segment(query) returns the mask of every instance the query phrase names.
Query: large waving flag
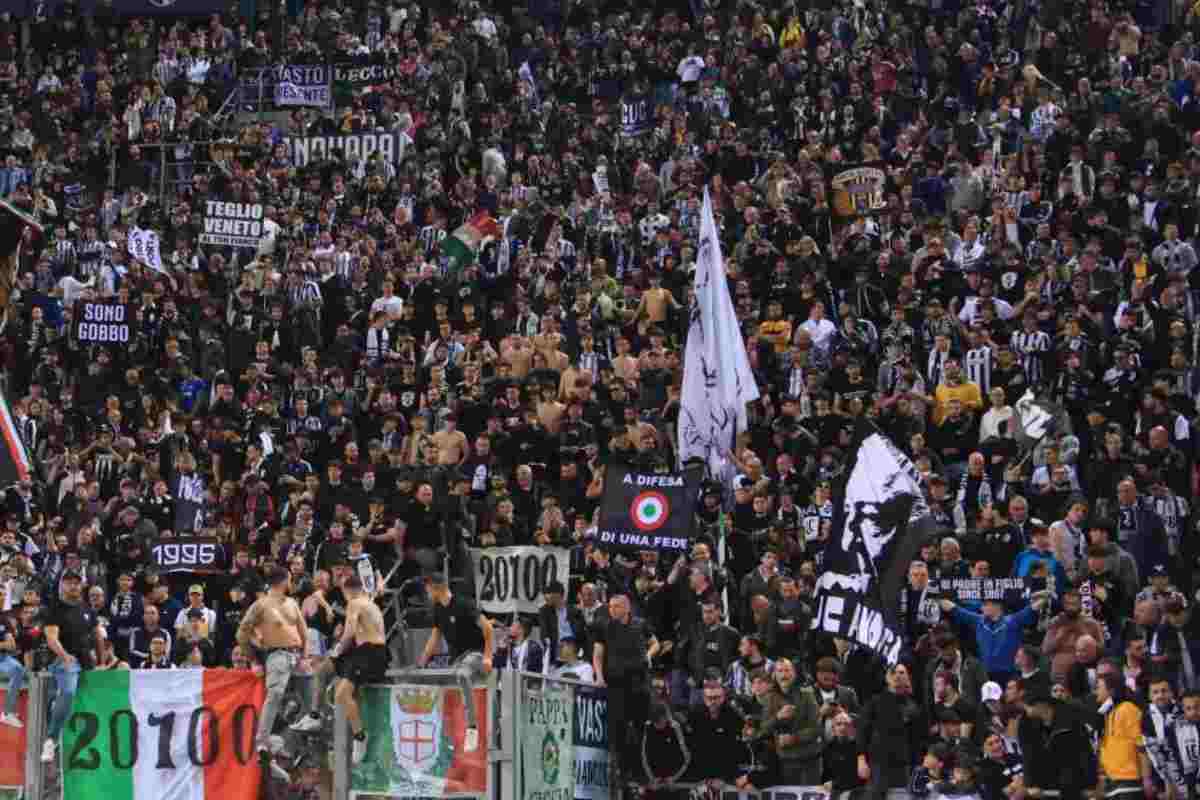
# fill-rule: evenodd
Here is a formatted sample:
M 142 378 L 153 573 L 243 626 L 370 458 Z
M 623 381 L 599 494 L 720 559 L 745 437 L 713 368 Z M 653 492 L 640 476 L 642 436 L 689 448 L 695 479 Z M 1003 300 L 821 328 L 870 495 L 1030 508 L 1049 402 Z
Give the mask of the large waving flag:
M 502 237 L 503 231 L 499 223 L 486 211 L 479 211 L 456 230 L 442 241 L 441 252 L 446 260 L 446 277 L 456 279 L 463 268 L 475 262 L 484 243 L 489 239 Z
M 839 525 L 826 545 L 825 567 L 817 586 L 818 609 L 811 626 L 876 652 L 892 665 L 898 661 L 903 641 L 898 608 L 900 593 L 904 589 L 909 564 L 934 527 L 916 466 L 884 435 L 869 429 L 860 444 L 847 487 Z
M 694 281 L 695 296 L 686 343 L 678 432 L 679 461 L 681 465 L 689 459 L 698 457 L 705 461 L 714 477 L 728 473 L 730 466 L 727 456 L 733 449 L 737 433 L 747 429 L 747 404 L 759 398 L 759 391 L 747 357 L 744 340 L 731 298 L 710 198 L 706 188 L 704 198 Z
M 69 800 L 257 800 L 260 777 L 259 761 L 254 746 L 255 727 L 264 696 L 262 679 L 250 672 L 221 669 L 181 669 L 177 670 L 91 671 L 83 675 L 63 737 L 62 797 Z

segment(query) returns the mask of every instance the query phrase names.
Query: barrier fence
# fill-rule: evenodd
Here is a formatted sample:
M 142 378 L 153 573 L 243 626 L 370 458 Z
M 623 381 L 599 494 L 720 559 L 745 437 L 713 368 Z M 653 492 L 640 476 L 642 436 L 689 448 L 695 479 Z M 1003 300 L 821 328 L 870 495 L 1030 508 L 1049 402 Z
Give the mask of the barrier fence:
M 393 670 L 389 684 L 363 687 L 358 696 L 368 743 L 364 760 L 352 764 L 350 727 L 339 708 L 333 715 L 332 730 L 317 734 L 319 758 L 292 772 L 292 785 L 265 784 L 255 751 L 254 734 L 265 693 L 261 678 L 249 671 L 181 669 L 91 672 L 83 674 L 61 742 L 57 761 L 47 767 L 40 760 L 54 680 L 45 674 L 32 675 L 19 709 L 25 728 L 0 727 L 0 797 L 51 800 L 265 800 L 296 796 L 351 800 L 408 800 L 445 797 L 479 800 L 613 800 L 622 794 L 611 778 L 606 690 L 591 684 L 499 669 L 474 686 L 471 698 L 479 725 L 479 747 L 469 753 L 464 745 L 468 714 L 452 669 Z M 721 800 L 826 800 L 827 794 L 818 786 L 780 786 L 754 794 L 726 786 Z M 287 750 L 305 746 L 288 740 Z

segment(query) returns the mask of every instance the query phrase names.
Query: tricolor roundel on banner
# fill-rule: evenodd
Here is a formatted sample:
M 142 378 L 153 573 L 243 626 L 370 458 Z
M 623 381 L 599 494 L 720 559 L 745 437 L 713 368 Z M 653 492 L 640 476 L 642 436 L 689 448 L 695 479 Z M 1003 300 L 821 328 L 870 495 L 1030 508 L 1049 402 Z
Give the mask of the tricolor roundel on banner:
M 637 551 L 652 550 L 668 552 L 688 550 L 692 538 L 693 518 L 698 486 L 691 483 L 680 473 L 654 473 L 634 471 L 625 466 L 608 465 L 605 477 L 605 486 L 596 543 L 611 550 Z
M 657 530 L 665 524 L 670 514 L 670 503 L 662 493 L 657 491 L 649 491 L 638 494 L 630 508 L 630 515 L 635 526 L 643 532 L 649 532 Z

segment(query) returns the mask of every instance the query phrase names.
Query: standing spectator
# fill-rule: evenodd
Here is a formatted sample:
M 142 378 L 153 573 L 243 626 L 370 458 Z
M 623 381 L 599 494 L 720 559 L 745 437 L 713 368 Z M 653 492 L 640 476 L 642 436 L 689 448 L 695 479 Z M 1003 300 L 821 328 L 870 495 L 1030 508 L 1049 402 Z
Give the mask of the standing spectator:
M 924 744 L 928 737 L 929 726 L 925 712 L 913 696 L 911 677 L 907 666 L 902 663 L 888 668 L 886 675 L 887 689 L 867 703 L 858 725 L 858 774 L 860 779 L 869 783 L 870 796 L 878 800 L 895 800 L 906 796 L 910 771 L 924 751 Z

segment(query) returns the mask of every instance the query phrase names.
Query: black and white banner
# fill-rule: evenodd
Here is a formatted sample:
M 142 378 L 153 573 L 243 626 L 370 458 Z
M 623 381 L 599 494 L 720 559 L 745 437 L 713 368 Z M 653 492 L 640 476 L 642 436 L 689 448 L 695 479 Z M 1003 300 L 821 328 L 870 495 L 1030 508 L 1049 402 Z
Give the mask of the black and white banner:
M 977 604 L 986 601 L 1000 601 L 1010 608 L 1022 605 L 1028 586 L 1023 578 L 940 578 L 936 583 L 937 589 L 941 596 L 961 604 Z
M 150 553 L 152 561 L 162 573 L 183 572 L 207 572 L 214 573 L 224 568 L 224 549 L 217 537 L 197 536 L 156 538 L 150 545 Z
M 387 82 L 401 74 L 397 64 L 385 63 L 363 64 L 350 62 L 334 64 L 334 81 L 347 83 L 355 87 L 362 87 Z
M 477 603 L 481 611 L 494 614 L 513 613 L 536 613 L 544 603 L 544 588 L 554 581 L 566 586 L 570 576 L 570 554 L 567 549 L 533 546 L 475 549 L 470 550 L 474 573 Z
M 263 205 L 215 201 L 207 201 L 204 222 L 204 229 L 199 238 L 200 245 L 229 246 L 252 249 L 257 248 L 263 233 Z
M 333 67 L 321 65 L 289 65 L 276 68 L 272 76 L 275 83 L 274 98 L 276 106 L 328 108 L 332 108 L 332 83 Z
M 407 141 L 406 137 L 391 133 L 364 133 L 342 136 L 325 136 L 287 137 L 284 142 L 290 154 L 292 163 L 298 167 L 305 167 L 312 161 L 328 159 L 332 152 L 340 152 L 343 159 L 349 163 L 368 158 L 374 153 L 378 152 L 383 160 L 397 165 L 403 160 Z
M 80 342 L 91 344 L 127 344 L 131 337 L 131 321 L 134 316 L 132 307 L 116 302 L 78 301 L 75 307 L 75 338 Z
M 913 463 L 889 440 L 873 430 L 863 437 L 845 493 L 844 504 L 826 548 L 824 570 L 817 587 L 818 608 L 811 627 L 857 643 L 881 655 L 890 664 L 897 664 L 903 643 L 897 602 L 906 580 L 908 565 L 935 526 L 922 492 L 921 477 Z
M 633 551 L 652 550 L 663 552 L 680 552 L 690 548 L 695 504 L 699 487 L 689 483 L 682 473 L 657 474 L 637 472 L 619 465 L 609 465 L 606 470 L 604 491 L 596 540 L 597 545 L 613 550 Z
M 575 800 L 608 800 L 612 795 L 609 786 L 608 706 L 606 688 L 591 686 L 576 686 L 575 691 L 574 737 Z

